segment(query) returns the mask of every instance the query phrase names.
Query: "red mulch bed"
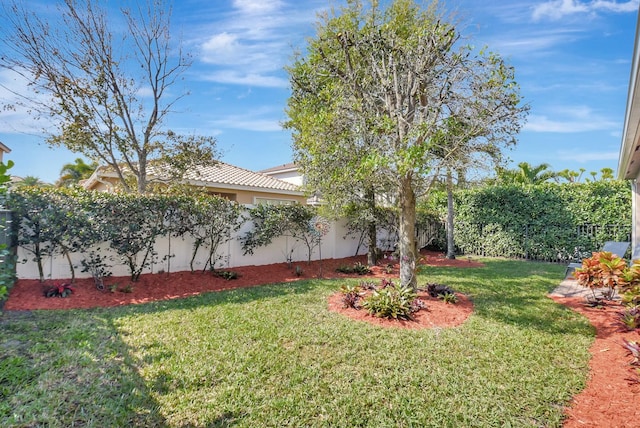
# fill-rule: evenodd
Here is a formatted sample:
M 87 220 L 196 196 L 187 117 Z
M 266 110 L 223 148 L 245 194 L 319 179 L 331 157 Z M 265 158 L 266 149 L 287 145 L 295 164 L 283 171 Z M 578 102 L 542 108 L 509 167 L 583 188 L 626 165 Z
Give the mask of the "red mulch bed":
M 121 292 L 130 282 L 127 277 L 109 278 L 105 285 L 118 284 L 118 291 L 97 291 L 91 279 L 78 279 L 74 285 L 75 291 L 70 298 L 45 298 L 43 294 L 44 286 L 36 280 L 18 280 L 4 305 L 6 311 L 45 309 L 62 309 L 118 306 L 191 296 L 204 292 L 224 290 L 270 283 L 288 282 L 319 277 L 320 263 L 315 261 L 308 265 L 304 262 L 294 263 L 305 270 L 300 278 L 284 263 L 270 265 L 230 268 L 241 276 L 237 279 L 229 281 L 214 276 L 208 272 L 182 272 L 142 275 L 139 281 L 133 284 L 132 293 Z M 566 410 L 568 418 L 563 427 L 640 427 L 640 384 L 632 382 L 633 375 L 628 364 L 630 359 L 622 344 L 622 339 L 640 341 L 640 335 L 636 332 L 624 332 L 616 324 L 617 311 L 621 310 L 621 306 L 613 305 L 600 309 L 585 307 L 583 299 L 554 297 L 554 300 L 586 316 L 597 329 L 597 336 L 591 348 L 590 377 L 586 389 L 573 398 L 571 407 Z M 452 327 L 462 324 L 473 311 L 473 304 L 466 296 L 458 294 L 459 302 L 453 305 L 422 295 L 428 308 L 415 313 L 415 321 L 390 321 L 368 316 L 366 311 L 342 308 L 339 294 L 333 294 L 328 300 L 329 309 L 358 320 L 386 327 L 419 328 Z M 454 267 L 480 267 L 481 263 L 464 258 L 448 260 L 438 253 L 422 251 L 423 264 Z M 336 268 L 343 265 L 352 265 L 357 262 L 366 263 L 366 256 L 322 260 L 322 278 L 358 277 L 335 272 Z M 373 273 L 361 278 L 398 278 L 398 266 L 394 265 L 391 274 L 382 266 L 373 267 Z
M 416 329 L 454 327 L 460 325 L 470 316 L 473 311 L 473 305 L 469 298 L 459 293 L 456 293 L 458 300 L 456 304 L 449 304 L 440 299 L 430 297 L 426 292 L 419 292 L 418 296 L 426 305 L 426 309 L 422 309 L 413 314 L 413 320 L 394 320 L 375 317 L 368 314 L 366 310 L 361 309 L 357 310 L 353 308 L 344 308 L 342 302 L 342 293 L 336 293 L 330 296 L 328 302 L 328 306 L 329 310 L 340 313 L 353 319 L 384 327 L 394 327 Z
M 586 307 L 584 298 L 564 298 L 552 296 L 553 300 L 570 308 L 584 315 L 596 329 L 596 338 L 590 349 L 592 357 L 590 361 L 590 375 L 586 388 L 572 399 L 571 405 L 566 412 L 568 419 L 564 425 L 565 428 L 592 427 L 623 428 L 640 427 L 640 384 L 636 383 L 637 378 L 631 370 L 630 362 L 631 358 L 623 346 L 623 339 L 640 342 L 640 334 L 623 330 L 617 319 L 617 313 L 624 308 L 620 304 L 609 302 L 602 308 Z
M 286 263 L 256 266 L 248 266 L 229 268 L 239 274 L 239 279 L 227 280 L 213 275 L 209 272 L 177 272 L 141 275 L 139 281 L 131 284 L 129 277 L 112 277 L 105 280 L 106 291 L 97 290 L 91 278 L 76 279 L 73 286 L 75 291 L 69 298 L 44 298 L 44 289 L 52 284 L 69 282 L 64 280 L 49 281 L 43 285 L 37 280 L 19 279 L 11 290 L 9 297 L 4 306 L 5 310 L 62 309 L 104 307 L 108 307 L 187 297 L 205 292 L 225 290 L 274 283 L 287 282 L 320 277 L 320 266 L 322 266 L 322 278 L 337 278 L 358 277 L 335 272 L 338 266 L 351 266 L 357 262 L 366 263 L 366 255 L 346 258 L 314 261 L 309 265 L 305 262 L 295 262 L 292 267 L 299 266 L 303 269 L 303 274 L 298 278 L 293 269 L 288 267 Z M 474 267 L 483 266 L 478 262 L 465 259 L 447 260 L 440 253 L 424 251 L 421 254 L 423 264 L 441 266 Z M 399 274 L 397 263 L 389 274 L 383 266 L 374 266 L 372 274 L 362 278 L 397 278 Z M 111 293 L 107 288 L 112 284 L 117 284 L 117 290 Z M 128 293 L 122 292 L 130 283 L 133 290 Z

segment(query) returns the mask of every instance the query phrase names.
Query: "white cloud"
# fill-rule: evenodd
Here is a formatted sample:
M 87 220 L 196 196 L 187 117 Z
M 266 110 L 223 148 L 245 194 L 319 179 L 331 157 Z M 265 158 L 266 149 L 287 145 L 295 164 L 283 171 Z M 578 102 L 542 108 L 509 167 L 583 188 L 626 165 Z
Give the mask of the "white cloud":
M 551 113 L 553 119 L 546 115 L 539 115 L 533 114 L 529 116 L 528 121 L 524 126 L 524 130 L 534 132 L 559 133 L 575 133 L 606 130 L 617 130 L 621 125 L 618 121 L 612 120 L 596 113 L 587 106 L 576 106 L 574 107 L 555 108 Z
M 217 127 L 244 130 L 248 131 L 269 132 L 282 131 L 282 127 L 277 119 L 256 119 L 244 116 L 229 116 L 223 119 L 213 121 L 212 124 Z
M 566 15 L 589 12 L 589 8 L 584 4 L 575 0 L 553 0 L 536 6 L 533 11 L 533 16 L 534 20 L 538 20 L 547 17 L 553 20 L 559 19 Z
M 599 161 L 618 160 L 619 156 L 619 152 L 615 151 L 597 152 L 598 151 L 590 152 L 583 152 L 578 150 L 574 152 L 567 152 L 565 151 L 559 152 L 558 157 L 563 160 L 569 160 L 574 161 L 580 163 L 584 163 L 594 161 Z
M 209 54 L 213 57 L 211 61 L 215 60 L 215 56 L 221 54 L 228 55 L 238 48 L 238 36 L 225 32 L 217 34 L 210 37 L 202 46 L 205 55 Z
M 288 81 L 284 78 L 278 76 L 231 70 L 220 70 L 201 75 L 201 78 L 206 81 L 216 82 L 216 83 L 263 87 L 272 88 L 284 88 L 288 87 Z
M 620 2 L 612 0 L 593 0 L 589 2 L 585 2 L 577 0 L 551 0 L 538 5 L 534 7 L 532 16 L 535 21 L 547 18 L 553 20 L 558 20 L 566 16 L 578 14 L 593 14 L 599 12 L 605 12 L 624 13 L 637 11 L 640 4 L 640 0 L 631 0 Z
M 216 117 L 209 122 L 212 126 L 221 129 L 234 129 L 247 131 L 270 132 L 282 131 L 281 120 L 282 112 L 279 107 L 264 105 L 255 107 L 240 113 L 229 114 Z
M 233 6 L 243 12 L 249 14 L 255 14 L 268 13 L 276 10 L 283 6 L 283 2 L 276 0 L 233 0 Z
M 597 0 L 592 3 L 592 7 L 596 10 L 602 10 L 620 13 L 632 12 L 636 12 L 640 4 L 640 1 L 636 0 L 632 0 L 625 2 L 619 3 L 615 1 L 601 0 Z
M 289 61 L 296 43 L 301 41 L 315 19 L 317 13 L 312 4 L 318 2 L 307 2 L 286 4 L 278 0 L 233 0 L 231 12 L 219 16 L 221 20 L 211 22 L 210 27 L 199 31 L 199 39 L 197 43 L 200 49 L 199 59 L 202 64 L 201 79 L 224 84 L 234 84 L 267 87 L 287 87 L 288 83 L 284 77 L 283 66 Z
M 43 136 L 43 129 L 51 129 L 54 125 L 50 118 L 44 116 L 39 120 L 32 115 L 29 108 L 30 102 L 45 104 L 52 102 L 45 94 L 38 94 L 34 92 L 33 88 L 29 87 L 26 79 L 18 74 L 6 69 L 0 70 L 0 131 L 7 134 L 25 134 Z M 18 94 L 29 94 L 30 100 Z M 2 107 L 7 105 L 11 106 L 10 110 Z
M 516 55 L 524 53 L 529 56 L 533 53 L 542 51 L 546 51 L 559 45 L 573 42 L 583 36 L 583 31 L 574 29 L 567 29 L 562 29 L 543 31 L 537 31 L 526 33 L 511 34 L 507 37 L 502 37 L 491 41 L 491 47 L 505 55 Z

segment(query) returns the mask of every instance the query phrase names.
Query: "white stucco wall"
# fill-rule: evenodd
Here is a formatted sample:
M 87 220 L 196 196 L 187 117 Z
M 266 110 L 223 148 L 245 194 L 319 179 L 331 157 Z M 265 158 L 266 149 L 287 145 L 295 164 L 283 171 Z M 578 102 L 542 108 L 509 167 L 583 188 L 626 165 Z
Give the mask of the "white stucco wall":
M 253 255 L 244 255 L 238 237 L 242 236 L 252 225 L 246 222 L 242 229 L 236 233 L 232 240 L 220 247 L 218 253 L 226 261 L 215 266 L 221 268 L 231 268 L 239 266 L 260 265 L 285 262 L 288 253 L 293 250 L 292 256 L 293 262 L 307 262 L 307 249 L 305 244 L 286 237 L 277 238 L 270 246 L 256 248 Z M 193 245 L 190 240 L 172 237 L 159 239 L 155 247 L 158 254 L 158 262 L 142 273 L 189 271 Z M 355 255 L 358 243 L 355 235 L 344 238 L 347 233 L 345 220 L 331 223 L 329 234 L 322 239 L 322 259 L 351 257 Z M 66 279 L 71 277 L 68 261 L 62 256 L 48 257 L 43 261 L 45 278 L 50 279 Z M 17 278 L 22 279 L 39 279 L 37 264 L 33 260 L 33 255 L 18 247 Z M 113 266 L 110 270 L 114 276 L 129 276 L 129 271 L 126 265 L 120 264 L 114 252 L 106 251 L 108 245 L 104 244 L 97 247 L 102 249 L 101 254 L 113 254 Z M 81 260 L 85 258 L 83 254 L 71 254 L 77 278 L 90 277 L 90 274 L 81 272 Z M 206 261 L 207 248 L 201 248 L 194 264 L 194 269 L 203 269 Z M 385 249 L 389 245 L 393 246 L 385 231 L 380 231 L 378 240 L 380 248 Z M 359 254 L 367 254 L 366 241 L 359 250 Z M 312 260 L 320 259 L 317 247 L 312 254 Z M 168 254 L 174 255 L 170 259 L 162 261 L 162 257 Z

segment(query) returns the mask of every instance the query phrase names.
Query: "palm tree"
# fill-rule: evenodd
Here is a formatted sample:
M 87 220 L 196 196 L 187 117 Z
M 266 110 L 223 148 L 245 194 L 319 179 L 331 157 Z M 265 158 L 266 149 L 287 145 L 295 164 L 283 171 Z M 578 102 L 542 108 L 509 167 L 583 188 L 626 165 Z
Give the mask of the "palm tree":
M 15 179 L 12 183 L 13 186 L 20 187 L 43 187 L 50 186 L 50 184 L 44 182 L 38 177 L 29 175 L 22 178 Z
M 536 166 L 533 166 L 527 162 L 520 162 L 517 169 L 504 169 L 498 170 L 498 177 L 500 182 L 507 184 L 539 184 L 559 177 L 559 173 L 550 170 L 550 165 L 546 163 L 543 163 Z
M 68 163 L 63 166 L 60 172 L 60 177 L 56 184 L 59 187 L 68 187 L 78 183 L 80 181 L 89 177 L 95 170 L 98 166 L 96 162 L 89 164 L 85 163 L 83 159 L 77 157 L 73 163 Z

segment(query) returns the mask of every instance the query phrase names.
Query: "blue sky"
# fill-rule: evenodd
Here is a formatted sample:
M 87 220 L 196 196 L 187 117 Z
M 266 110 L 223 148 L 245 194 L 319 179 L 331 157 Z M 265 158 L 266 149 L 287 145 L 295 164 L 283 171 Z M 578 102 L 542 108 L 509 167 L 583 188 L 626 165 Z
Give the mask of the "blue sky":
M 616 170 L 625 110 L 639 0 L 537 0 L 441 0 L 441 4 L 454 13 L 463 34 L 475 46 L 486 46 L 506 58 L 515 68 L 522 95 L 531 108 L 527 123 L 518 138 L 519 145 L 505 153 L 513 162 L 548 163 L 555 170 L 584 168 L 588 171 L 598 171 L 605 166 Z M 192 94 L 180 102 L 177 113 L 170 118 L 166 126 L 174 131 L 216 136 L 224 161 L 253 170 L 264 169 L 291 161 L 291 136 L 279 126 L 286 119 L 284 110 L 289 92 L 287 76 L 283 69 L 291 60 L 294 49 L 304 49 L 305 38 L 313 35 L 318 12 L 341 3 L 315 0 L 175 0 L 173 15 L 174 34 L 181 36 L 185 47 L 193 53 L 194 61 L 182 84 Z M 20 176 L 33 175 L 49 182 L 55 181 L 63 164 L 73 161 L 77 155 L 62 149 L 48 149 L 40 132 L 41 124 L 31 120 L 25 112 L 0 112 L 0 140 L 13 150 L 7 157 L 16 163 L 12 173 Z M 6 71 L 0 70 L 0 84 L 21 90 L 20 83 Z M 12 97 L 0 87 L 0 102 Z M 30 8 L 39 2 L 29 1 Z

